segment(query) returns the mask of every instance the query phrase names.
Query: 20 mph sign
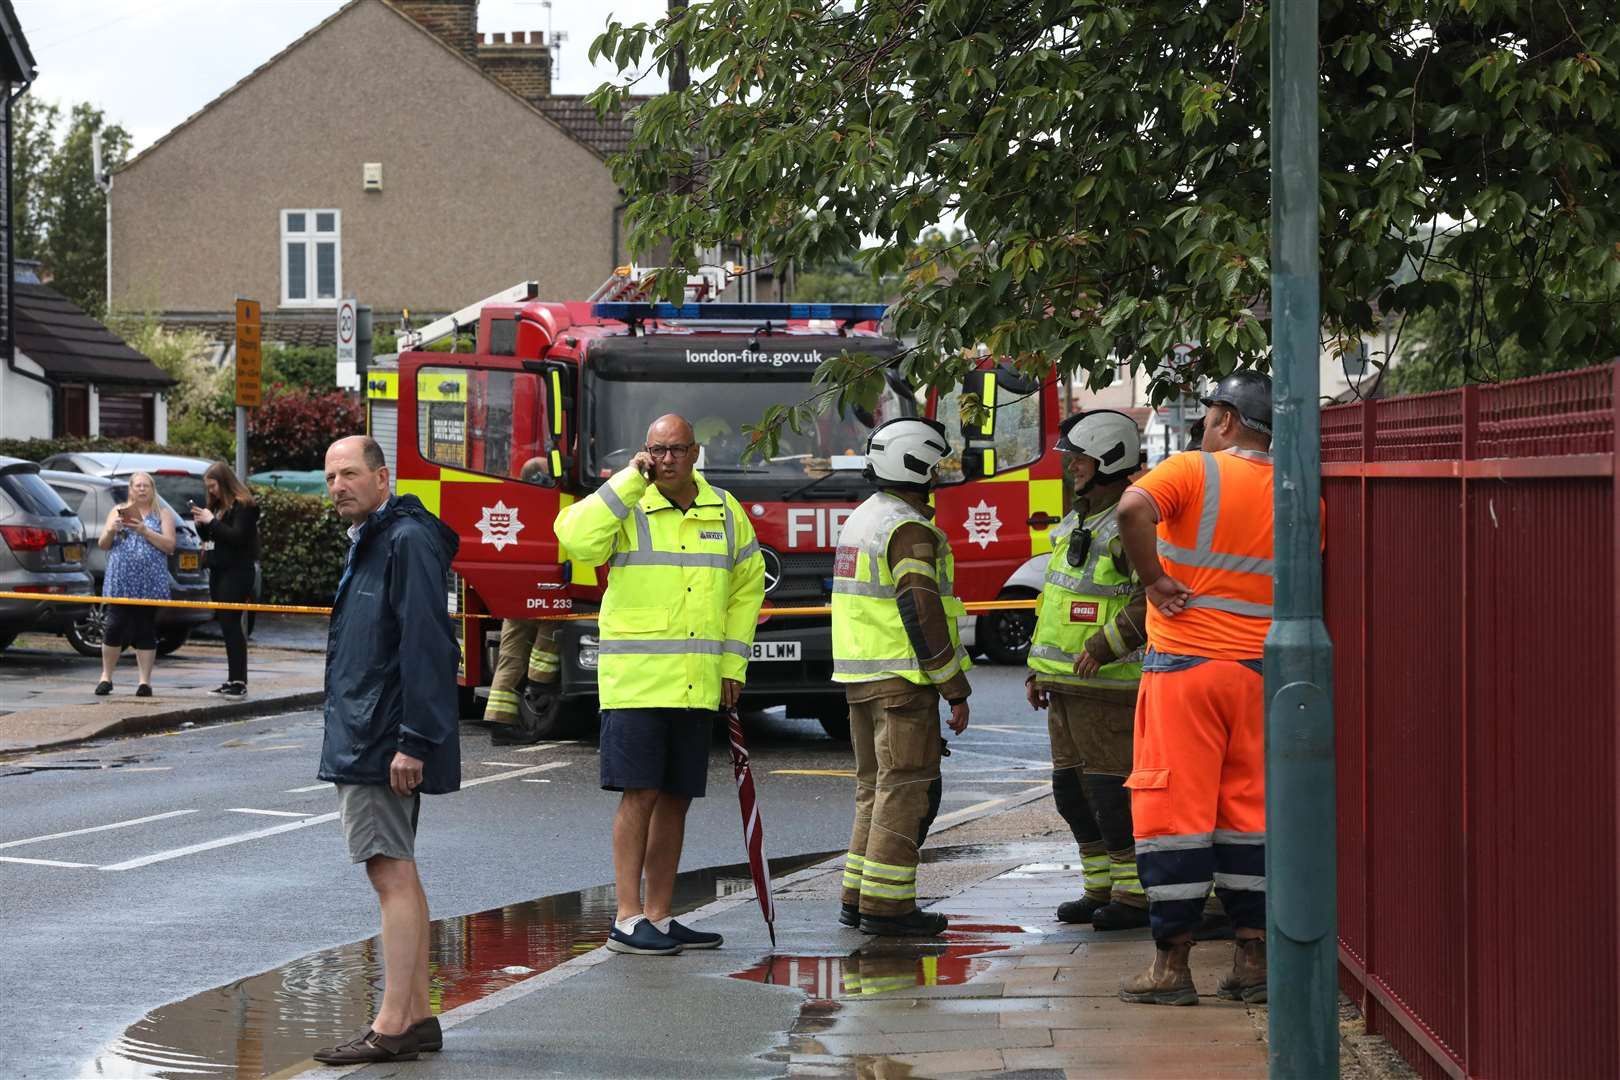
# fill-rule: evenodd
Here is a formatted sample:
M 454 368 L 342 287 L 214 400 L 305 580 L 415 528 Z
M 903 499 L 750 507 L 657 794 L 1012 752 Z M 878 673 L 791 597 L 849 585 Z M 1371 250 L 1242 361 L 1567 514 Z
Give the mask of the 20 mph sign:
M 356 301 L 352 298 L 344 298 L 339 302 L 336 312 L 336 385 L 348 389 L 359 389 L 359 382 L 356 364 L 356 344 L 357 330 Z

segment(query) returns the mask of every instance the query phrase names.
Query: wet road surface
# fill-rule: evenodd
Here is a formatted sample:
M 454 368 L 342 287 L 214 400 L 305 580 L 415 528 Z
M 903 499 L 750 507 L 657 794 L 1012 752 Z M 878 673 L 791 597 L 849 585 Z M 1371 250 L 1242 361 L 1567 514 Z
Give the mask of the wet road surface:
M 26 1077 L 75 1076 L 150 1011 L 375 934 L 378 914 L 362 872 L 345 858 L 331 788 L 313 779 L 321 735 L 319 715 L 305 712 L 141 738 L 108 741 L 79 750 L 0 762 L 0 931 L 7 943 L 9 1074 Z M 582 742 L 492 748 L 482 727 L 463 727 L 464 792 L 425 800 L 418 860 L 435 917 L 474 913 L 599 887 L 612 879 L 608 841 L 613 798 L 597 790 L 595 747 Z M 776 858 L 840 849 L 848 834 L 851 759 L 846 745 L 828 741 L 814 722 L 773 715 L 752 717 L 750 733 L 768 852 Z M 942 821 L 1046 783 L 1049 769 L 1044 717 L 1023 704 L 1021 670 L 985 668 L 976 673 L 975 722 L 947 760 Z M 730 866 L 743 856 L 728 759 L 719 743 L 711 758 L 710 797 L 693 805 L 683 868 Z M 572 948 L 596 943 L 604 926 L 583 932 L 608 890 L 551 901 L 574 914 L 563 936 Z M 549 917 L 537 909 L 524 918 L 539 926 Z

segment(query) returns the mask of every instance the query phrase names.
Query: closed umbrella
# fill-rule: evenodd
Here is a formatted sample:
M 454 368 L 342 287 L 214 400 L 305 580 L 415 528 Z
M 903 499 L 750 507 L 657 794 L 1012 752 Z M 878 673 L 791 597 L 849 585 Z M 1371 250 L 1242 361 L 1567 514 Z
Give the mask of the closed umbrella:
M 734 708 L 727 711 L 734 776 L 738 792 L 743 828 L 743 835 L 752 877 L 761 911 L 768 928 L 773 949 L 776 945 L 774 927 L 775 912 L 768 864 L 763 851 L 763 829 L 757 805 L 757 800 L 748 753 L 738 712 Z

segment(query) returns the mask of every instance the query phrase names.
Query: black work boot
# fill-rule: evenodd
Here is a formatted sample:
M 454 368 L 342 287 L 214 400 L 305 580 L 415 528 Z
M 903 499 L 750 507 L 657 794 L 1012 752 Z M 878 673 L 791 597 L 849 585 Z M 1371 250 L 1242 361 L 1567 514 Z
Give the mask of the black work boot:
M 860 928 L 861 919 L 858 904 L 849 904 L 841 903 L 838 922 L 845 927 Z
M 1097 931 L 1112 931 L 1143 928 L 1148 926 L 1150 922 L 1148 910 L 1117 902 L 1109 902 L 1096 910 L 1093 916 L 1092 925 Z
M 1255 938 L 1239 938 L 1235 941 L 1232 970 L 1219 981 L 1217 995 L 1225 999 L 1253 1004 L 1267 1003 L 1267 956 L 1265 938 Z
M 1100 899 L 1087 894 L 1078 899 L 1061 903 L 1056 912 L 1056 918 L 1061 922 L 1073 924 L 1085 924 L 1091 922 L 1097 910 L 1108 904 L 1110 900 L 1105 896 Z
M 899 916 L 878 916 L 861 914 L 859 928 L 862 933 L 880 936 L 925 937 L 939 936 L 947 929 L 948 921 L 943 914 L 914 910 Z

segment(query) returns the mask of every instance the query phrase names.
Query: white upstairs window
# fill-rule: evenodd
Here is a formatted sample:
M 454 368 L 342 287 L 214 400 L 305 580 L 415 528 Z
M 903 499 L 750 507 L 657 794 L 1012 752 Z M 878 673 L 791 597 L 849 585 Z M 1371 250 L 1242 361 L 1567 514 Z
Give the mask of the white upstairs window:
M 286 306 L 334 306 L 341 293 L 341 211 L 334 209 L 289 209 L 281 211 L 281 305 Z

